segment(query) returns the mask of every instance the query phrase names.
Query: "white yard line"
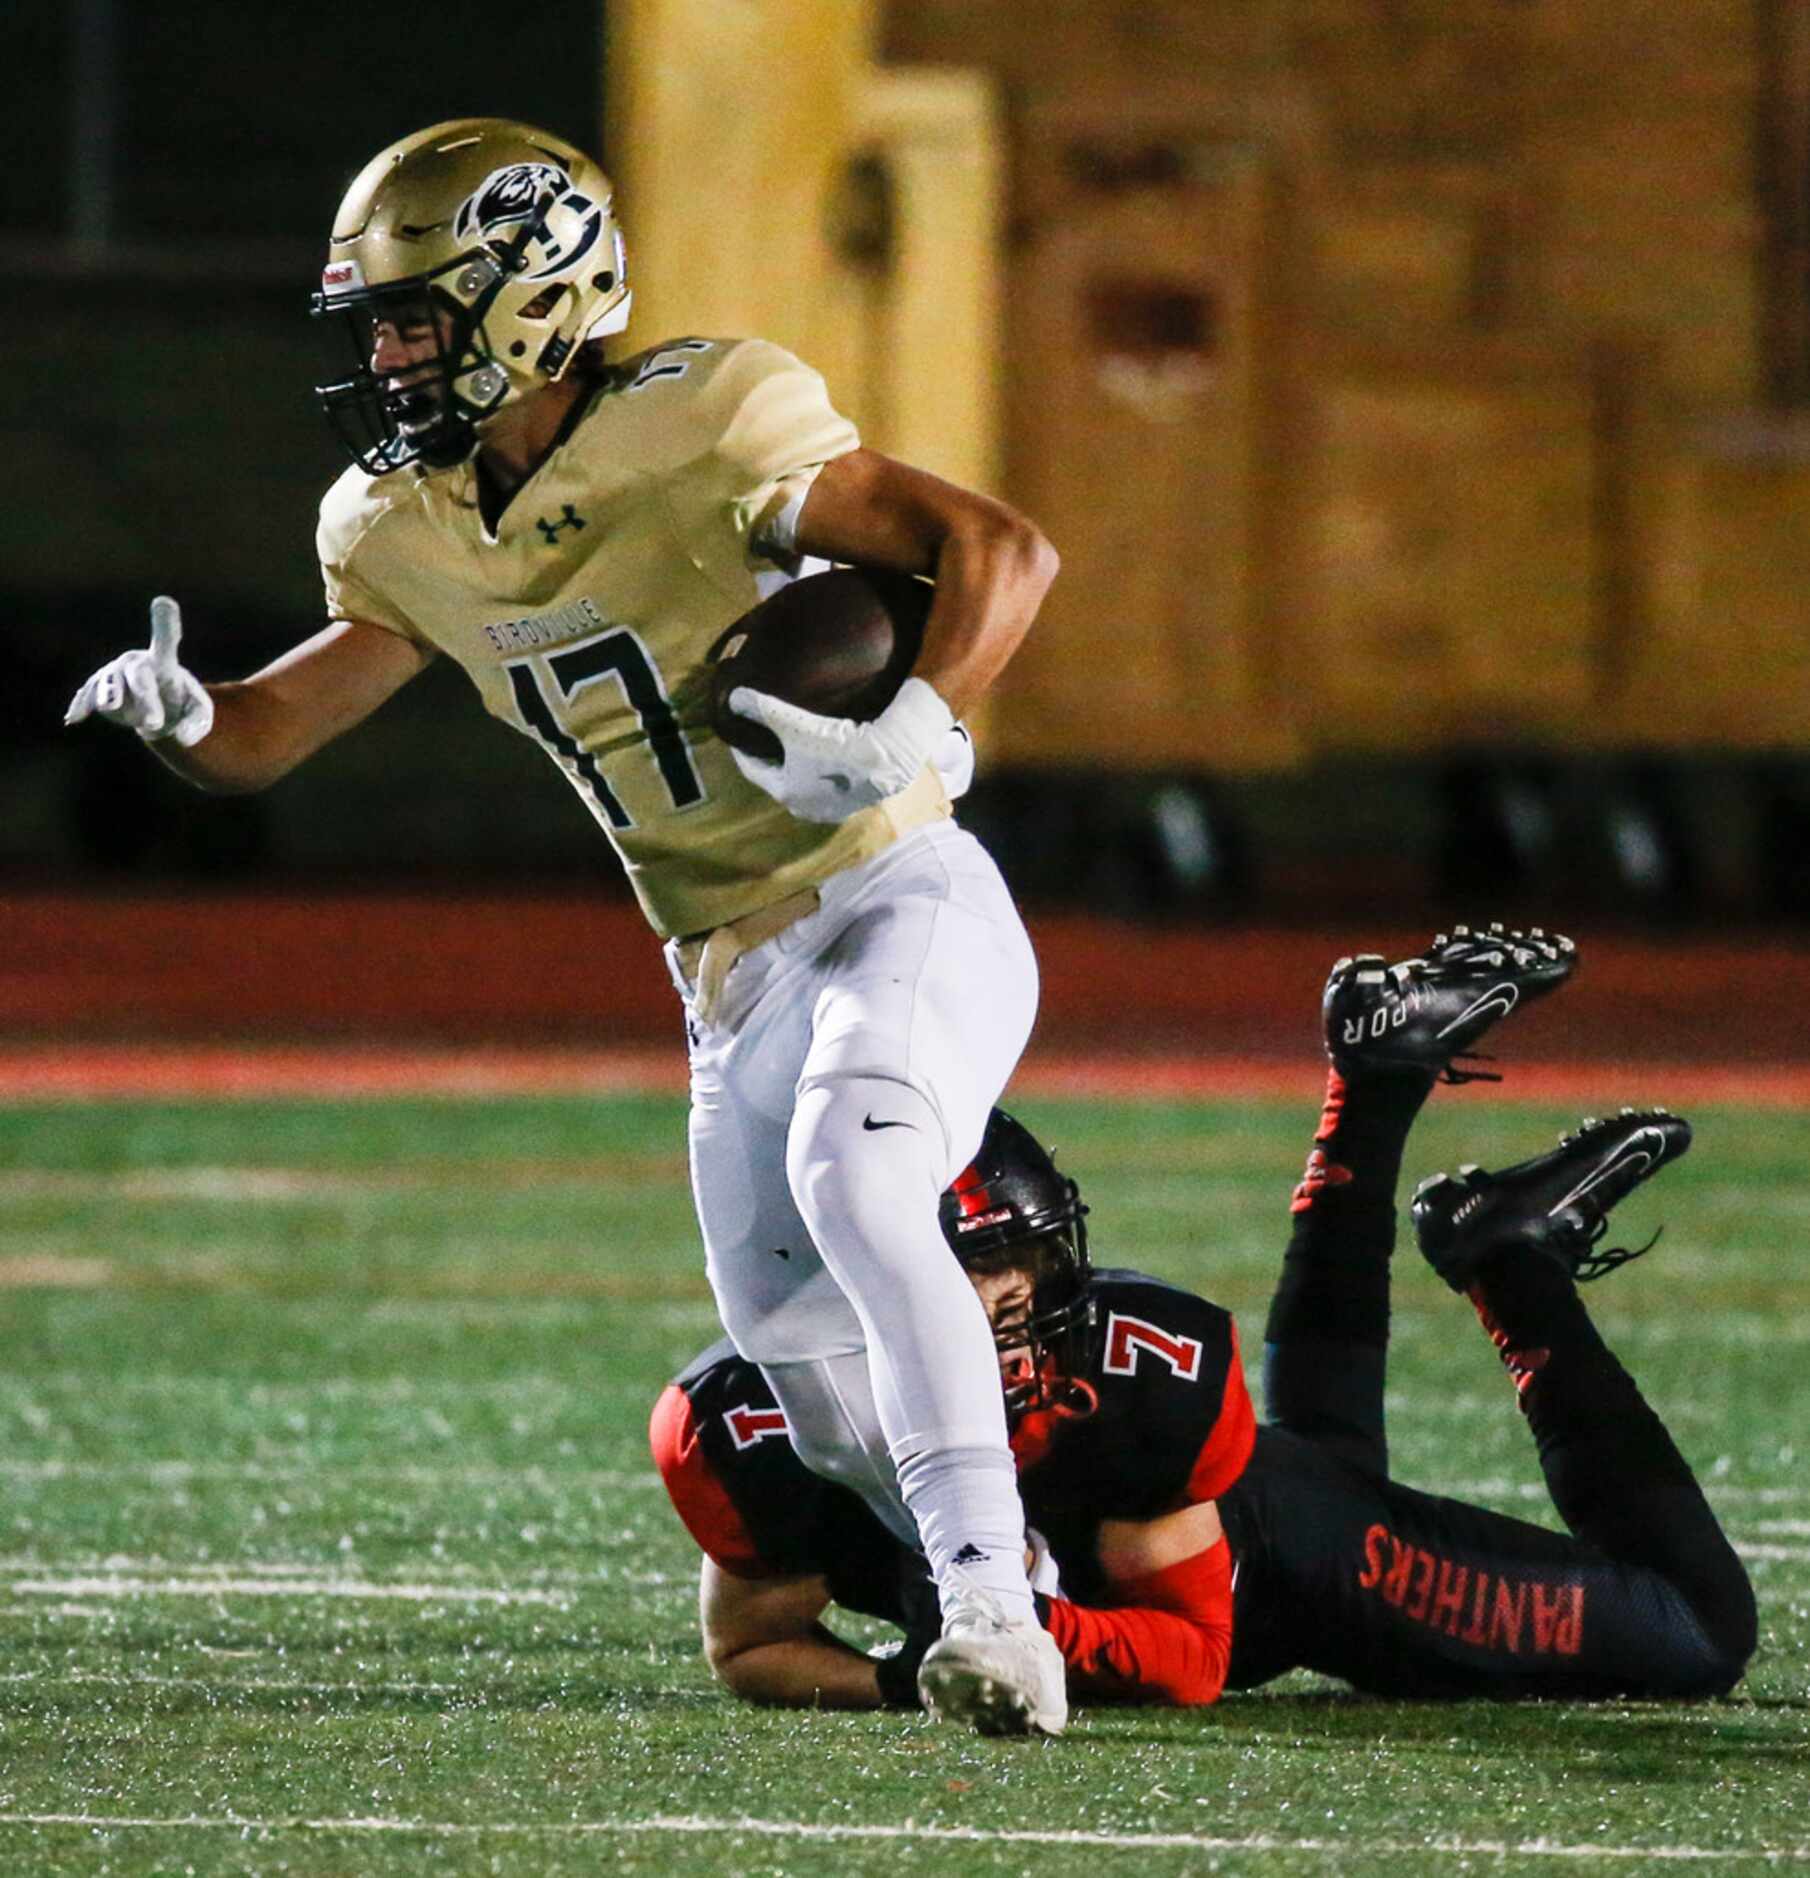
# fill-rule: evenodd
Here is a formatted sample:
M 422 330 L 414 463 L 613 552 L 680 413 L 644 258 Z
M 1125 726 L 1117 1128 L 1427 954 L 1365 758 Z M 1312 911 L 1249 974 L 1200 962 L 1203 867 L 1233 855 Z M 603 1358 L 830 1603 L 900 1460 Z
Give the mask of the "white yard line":
M 643 1489 L 661 1484 L 655 1471 L 598 1470 L 565 1472 L 530 1466 L 525 1468 L 338 1467 L 301 1460 L 283 1463 L 205 1463 L 171 1459 L 121 1463 L 0 1460 L 0 1479 L 35 1480 L 135 1479 L 169 1484 L 212 1479 L 265 1483 L 304 1480 L 384 1482 L 432 1487 L 517 1485 L 541 1491 L 591 1489 L 610 1490 Z
M 241 1375 L 144 1372 L 107 1377 L 106 1394 L 174 1395 L 179 1394 L 225 1395 L 237 1406 L 296 1401 L 368 1400 L 409 1402 L 449 1395 L 462 1399 L 507 1399 L 517 1396 L 570 1398 L 580 1392 L 580 1384 L 572 1378 L 544 1375 L 521 1375 L 493 1381 L 440 1378 L 422 1379 L 392 1374 L 368 1378 L 337 1376 L 291 1381 L 252 1380 Z M 49 1371 L 30 1375 L 0 1373 L 0 1402 L 61 1391 L 92 1399 L 96 1386 L 93 1371 Z M 671 1329 L 716 1322 L 709 1303 L 669 1304 L 633 1307 L 646 1320 Z M 344 1320 L 350 1307 L 344 1299 L 319 1306 L 320 1312 Z M 369 1314 L 387 1321 L 397 1313 L 380 1305 Z M 539 1300 L 563 1310 L 569 1307 L 554 1300 Z M 468 1300 L 456 1299 L 450 1302 L 462 1309 Z
M 185 1165 L 100 1172 L 26 1167 L 7 1169 L 3 1194 L 8 1199 L 128 1200 L 135 1202 L 190 1201 L 237 1203 L 340 1203 L 464 1185 L 491 1192 L 503 1187 L 592 1191 L 602 1182 L 686 1177 L 683 1152 L 536 1161 L 506 1155 L 479 1162 L 383 1164 L 363 1169 L 339 1167 Z
M 151 1816 L 0 1812 L 0 1825 L 67 1826 L 92 1830 L 225 1830 L 256 1833 L 385 1834 L 466 1837 L 748 1836 L 805 1841 L 915 1841 L 932 1844 L 1055 1846 L 1112 1849 L 1303 1853 L 1348 1860 L 1354 1853 L 1412 1858 L 1534 1857 L 1608 1861 L 1810 1863 L 1810 1846 L 1747 1848 L 1682 1845 L 1613 1845 L 1545 1840 L 1486 1840 L 1443 1836 L 1422 1840 L 1294 1838 L 1270 1834 L 1227 1836 L 1181 1833 L 1029 1830 L 917 1825 L 822 1825 L 805 1822 L 680 1816 L 636 1820 L 452 1822 L 371 1817 L 319 1818 L 266 1818 L 232 1815 Z
M 1412 1482 L 1427 1491 L 1464 1499 L 1514 1498 L 1549 1504 L 1549 1496 L 1544 1484 L 1536 1480 L 1518 1481 L 1499 1476 L 1451 1481 L 1434 1476 Z M 1746 1486 L 1724 1485 L 1712 1478 L 1703 1482 L 1706 1496 L 1717 1505 L 1791 1505 L 1810 1500 L 1810 1486 Z M 1759 1530 L 1778 1530 L 1775 1526 L 1764 1525 Z
M 118 1689 L 146 1687 L 201 1689 L 217 1696 L 243 1690 L 333 1696 L 377 1696 L 469 1695 L 484 1685 L 414 1681 L 328 1682 L 262 1678 L 215 1678 L 145 1675 L 118 1675 L 96 1672 L 54 1670 L 0 1673 L 0 1685 L 39 1683 L 51 1685 L 95 1685 Z
M 346 1570 L 336 1571 L 322 1560 L 218 1560 L 182 1561 L 161 1557 L 111 1553 L 59 1559 L 27 1554 L 0 1557 L 0 1591 L 20 1589 L 20 1581 L 63 1577 L 98 1581 L 169 1580 L 223 1582 L 245 1579 L 276 1589 L 296 1589 L 300 1581 L 322 1580 L 337 1583 L 384 1583 Z M 618 1571 L 605 1563 L 591 1569 L 529 1569 L 521 1573 L 522 1581 L 538 1587 L 592 1588 L 633 1583 L 659 1585 L 671 1582 L 671 1573 Z M 487 1567 L 435 1558 L 431 1567 L 436 1579 L 467 1582 L 483 1578 Z
M 15 1596 L 111 1599 L 156 1596 L 314 1596 L 369 1600 L 481 1603 L 500 1605 L 536 1604 L 568 1609 L 572 1600 L 566 1593 L 542 1589 L 495 1587 L 443 1583 L 380 1583 L 362 1579 L 323 1577 L 239 1577 L 187 1574 L 161 1578 L 107 1573 L 93 1576 L 69 1575 L 18 1578 L 0 1586 L 0 1590 Z

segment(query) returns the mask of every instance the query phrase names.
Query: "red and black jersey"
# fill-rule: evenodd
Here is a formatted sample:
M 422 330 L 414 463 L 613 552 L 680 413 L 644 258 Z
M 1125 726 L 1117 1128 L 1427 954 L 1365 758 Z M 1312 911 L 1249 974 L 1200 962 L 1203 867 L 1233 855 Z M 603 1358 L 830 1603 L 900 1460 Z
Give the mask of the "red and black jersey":
M 1197 1704 L 1303 1666 L 1391 1696 L 1670 1694 L 1720 1691 L 1738 1677 L 1752 1634 L 1738 1649 L 1717 1640 L 1752 1617 L 1746 1577 L 1706 1507 L 1697 1526 L 1682 1520 L 1675 1473 L 1619 1490 L 1657 1495 L 1642 1543 L 1658 1563 L 1480 1508 L 1418 1492 L 1284 1427 L 1255 1428 L 1230 1315 L 1192 1294 L 1133 1272 L 1106 1271 L 1091 1282 L 1100 1333 L 1085 1381 L 1097 1401 L 1086 1416 L 1033 1412 L 1013 1432 L 1027 1519 L 1049 1539 L 1063 1591 L 1041 1607 L 1081 1695 Z M 704 1353 L 661 1397 L 652 1419 L 653 1448 L 669 1493 L 700 1547 L 737 1576 L 820 1573 L 836 1603 L 908 1627 L 925 1612 L 925 1568 L 850 1491 L 817 1478 L 797 1459 L 766 1381 L 725 1342 Z M 1227 1539 L 1142 1580 L 1105 1580 L 1095 1540 L 1102 1519 L 1153 1519 L 1182 1504 L 1216 1501 Z
M 1091 1283 L 1100 1332 L 1087 1381 L 1098 1404 L 1087 1416 L 1032 1412 L 1013 1433 L 1027 1520 L 1046 1536 L 1067 1585 L 1099 1589 L 1092 1536 L 1103 1518 L 1148 1519 L 1186 1503 L 1216 1499 L 1242 1472 L 1254 1445 L 1255 1424 L 1230 1313 L 1184 1290 L 1132 1271 L 1103 1271 Z M 649 1437 L 669 1494 L 697 1543 L 726 1571 L 746 1577 L 829 1571 L 839 1558 L 896 1543 L 857 1496 L 812 1474 L 792 1451 L 781 1410 L 759 1369 L 724 1340 L 704 1352 L 665 1390 L 653 1413 Z M 864 1602 L 836 1601 L 883 1616 L 877 1582 Z
M 1103 1518 L 1149 1519 L 1188 1503 L 1215 1500 L 1243 1473 L 1255 1440 L 1255 1418 L 1240 1362 L 1235 1325 L 1229 1313 L 1190 1292 L 1131 1270 L 1097 1271 L 1089 1289 L 1098 1313 L 1096 1352 L 1087 1378 L 1098 1404 L 1084 1417 L 1038 1410 L 1023 1418 L 1013 1435 L 1027 1520 L 1048 1538 L 1068 1593 L 1087 1602 L 1107 1594 L 1095 1557 L 1094 1534 Z
M 922 1561 L 888 1532 L 859 1496 L 814 1474 L 799 1459 L 789 1441 L 785 1419 L 758 1366 L 741 1358 L 727 1338 L 704 1352 L 660 1395 L 650 1420 L 650 1446 L 670 1498 L 698 1545 L 726 1572 L 747 1578 L 821 1573 L 838 1605 L 905 1626 L 915 1606 L 914 1588 L 925 1578 Z

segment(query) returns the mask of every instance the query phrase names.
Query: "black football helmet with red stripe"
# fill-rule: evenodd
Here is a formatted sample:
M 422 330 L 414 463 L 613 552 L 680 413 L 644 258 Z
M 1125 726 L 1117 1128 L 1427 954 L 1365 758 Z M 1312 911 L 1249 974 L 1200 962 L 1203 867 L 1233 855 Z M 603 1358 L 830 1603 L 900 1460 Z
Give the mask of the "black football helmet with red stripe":
M 941 1197 L 940 1220 L 944 1235 L 965 1270 L 973 1276 L 1022 1269 L 1034 1280 L 1029 1314 L 994 1325 L 995 1341 L 1002 1351 L 1029 1351 L 1029 1362 L 1016 1365 L 1006 1377 L 1007 1410 L 1014 1418 L 1032 1408 L 1058 1406 L 1092 1394 L 1086 1382 L 1096 1343 L 1097 1308 L 1088 1290 L 1092 1276 L 1084 1205 L 1077 1182 L 1059 1172 L 1050 1155 L 1013 1116 L 995 1107 L 975 1158 Z

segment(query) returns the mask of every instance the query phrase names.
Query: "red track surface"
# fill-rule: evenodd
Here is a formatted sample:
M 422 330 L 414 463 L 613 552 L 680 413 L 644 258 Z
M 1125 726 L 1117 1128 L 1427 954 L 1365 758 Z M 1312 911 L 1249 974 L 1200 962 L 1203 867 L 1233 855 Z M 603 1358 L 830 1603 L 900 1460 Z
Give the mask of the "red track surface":
M 684 1055 L 678 1050 L 449 1049 L 431 1046 L 114 1045 L 83 1043 L 69 1046 L 0 1047 L 0 1103 L 134 1099 L 237 1099 L 419 1095 L 443 1097 L 684 1091 Z M 1325 1065 L 1318 1059 L 1081 1055 L 1034 1049 L 1013 1084 L 1015 1090 L 1033 1095 L 1163 1099 L 1292 1099 L 1315 1104 Z M 1810 1069 L 1689 1063 L 1515 1062 L 1498 1097 L 1530 1102 L 1691 1105 L 1722 1101 L 1788 1108 L 1810 1103 Z
M 632 908 L 618 901 L 541 895 L 500 898 L 203 894 L 128 897 L 35 894 L 0 902 L 0 1098 L 426 1091 L 455 1093 L 683 1086 L 678 1010 L 656 945 Z M 1327 965 L 1338 950 L 1413 951 L 1426 932 L 1156 929 L 1075 915 L 1031 920 L 1044 980 L 1039 1030 L 1020 1083 L 1041 1093 L 1309 1096 L 1319 1077 L 1317 1002 Z M 1737 1100 L 1796 1105 L 1810 1098 L 1810 948 L 1777 940 L 1594 938 L 1584 934 L 1582 969 L 1565 993 L 1516 1020 L 1508 1096 L 1585 1102 Z

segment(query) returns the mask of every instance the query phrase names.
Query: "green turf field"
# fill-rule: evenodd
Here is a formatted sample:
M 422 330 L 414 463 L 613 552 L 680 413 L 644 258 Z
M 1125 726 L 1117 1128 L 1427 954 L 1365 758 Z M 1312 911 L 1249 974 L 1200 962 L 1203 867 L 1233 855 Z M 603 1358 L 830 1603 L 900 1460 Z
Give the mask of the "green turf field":
M 642 1430 L 659 1385 L 714 1333 L 685 1193 L 680 1105 L 651 1099 L 11 1108 L 0 1112 L 0 1714 L 0 1873 L 1063 1873 L 1088 1871 L 1384 1874 L 1562 1868 L 1755 1870 L 1810 1858 L 1810 1118 L 1779 1112 L 1705 1111 L 1691 1157 L 1623 1209 L 1630 1230 L 1669 1223 L 1654 1257 L 1593 1291 L 1600 1320 L 1702 1472 L 1760 1588 L 1762 1649 L 1737 1699 L 1703 1707 L 1415 1707 L 1355 1699 L 1305 1676 L 1207 1711 L 1085 1713 L 1061 1743 L 979 1742 L 911 1719 L 756 1713 L 716 1693 L 694 1643 L 695 1554 L 651 1476 Z M 1236 1309 L 1253 1349 L 1312 1110 L 1301 1107 L 1026 1105 L 1024 1114 L 1088 1188 L 1098 1257 L 1179 1278 Z M 1399 1273 L 1390 1416 L 1400 1476 L 1550 1519 L 1511 1393 L 1468 1312 L 1410 1254 Z M 1469 1092 L 1440 1094 L 1409 1151 L 1409 1173 L 1535 1152 L 1569 1119 Z

